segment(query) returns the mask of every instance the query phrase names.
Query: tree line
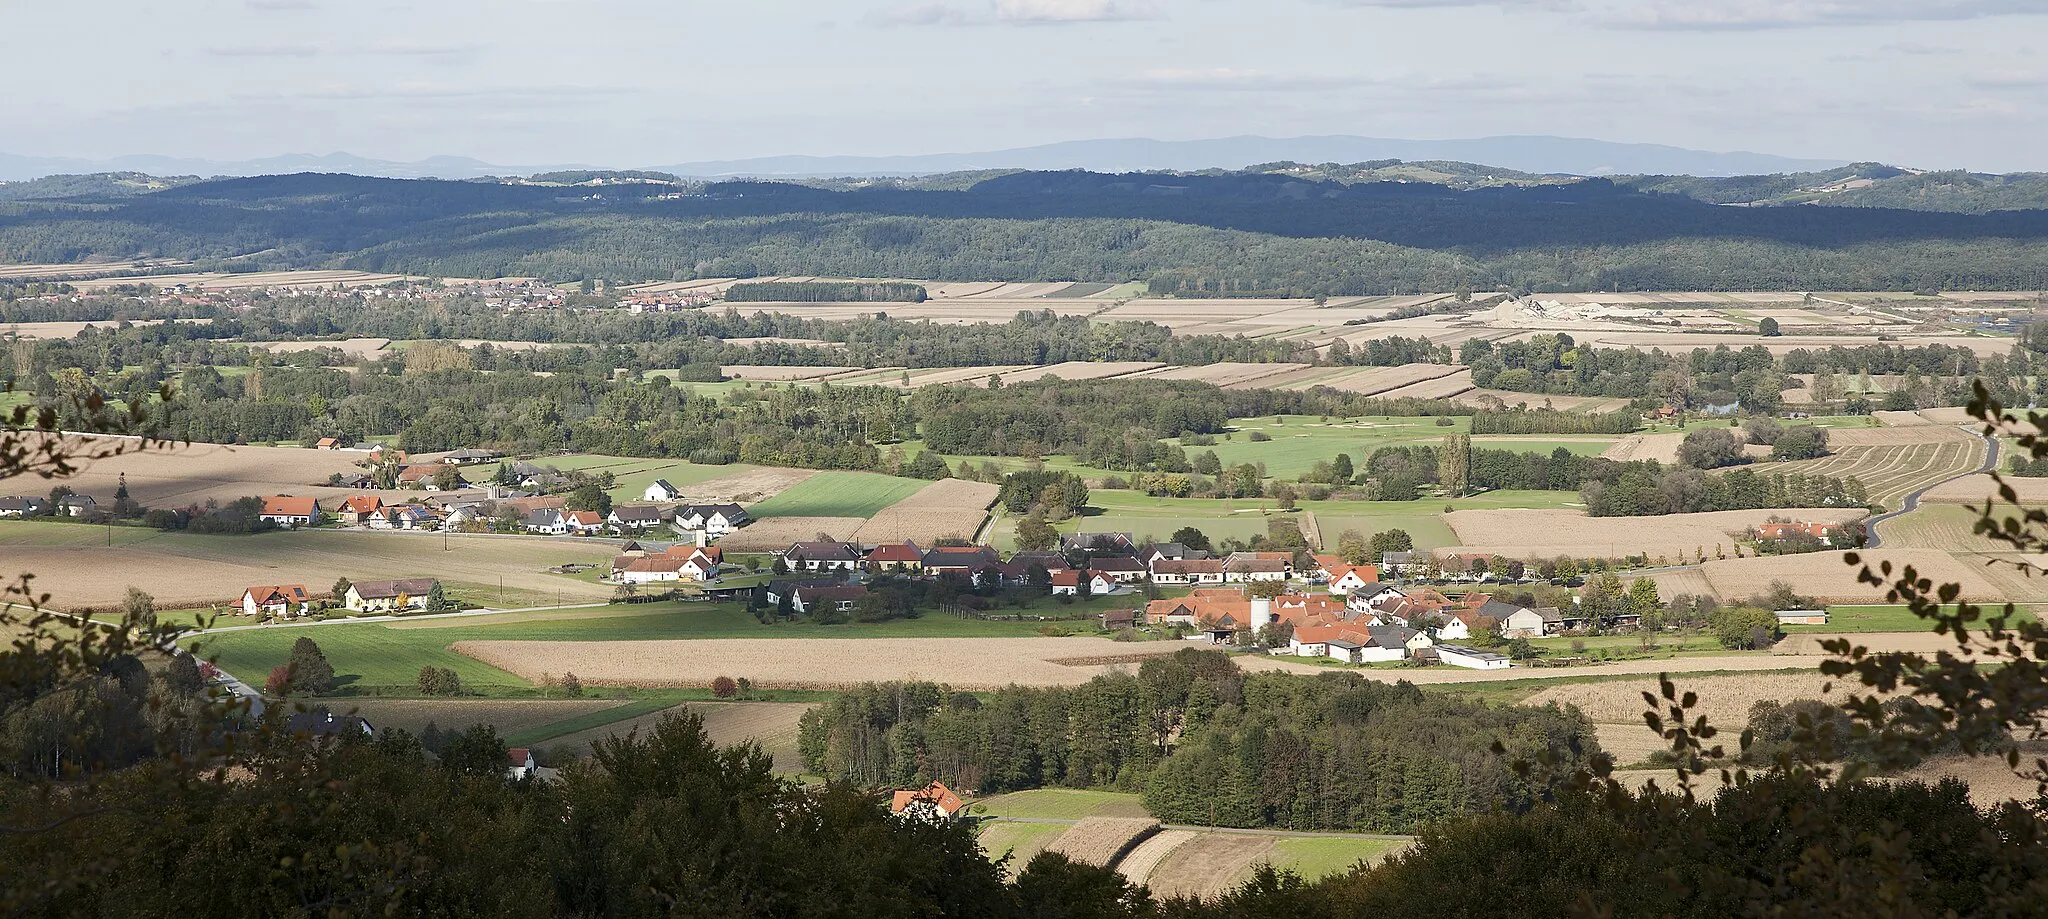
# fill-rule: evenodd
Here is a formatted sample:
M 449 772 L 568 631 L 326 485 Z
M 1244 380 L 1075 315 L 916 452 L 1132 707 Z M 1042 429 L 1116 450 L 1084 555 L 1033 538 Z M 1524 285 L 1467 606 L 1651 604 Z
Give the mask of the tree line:
M 1167 822 L 1239 827 L 1408 832 L 1462 815 L 1529 805 L 1537 793 L 1490 751 L 1496 738 L 1508 744 L 1514 756 L 1556 755 L 1571 760 L 1597 752 L 1590 725 L 1581 715 L 1555 708 L 1495 707 L 1338 673 L 1316 678 L 1241 671 L 1221 652 L 1188 649 L 1146 661 L 1135 675 L 1111 675 L 1065 690 L 1012 688 L 985 694 L 952 693 L 930 683 L 870 684 L 806 713 L 799 736 L 807 769 L 828 778 L 881 787 L 914 787 L 935 779 L 986 793 L 1040 787 L 1142 789 L 1147 810 Z

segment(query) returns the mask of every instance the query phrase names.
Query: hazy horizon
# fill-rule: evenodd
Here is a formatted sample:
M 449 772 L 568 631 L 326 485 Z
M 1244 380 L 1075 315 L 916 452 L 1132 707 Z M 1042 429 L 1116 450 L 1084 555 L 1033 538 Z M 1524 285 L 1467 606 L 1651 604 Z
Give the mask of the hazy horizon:
M 21 42 L 14 58 L 24 73 L 63 73 L 0 90 L 0 116 L 25 127 L 0 153 L 97 160 L 138 154 L 229 161 L 338 151 L 397 162 L 452 155 L 507 165 L 584 163 L 620 167 L 787 155 L 909 155 L 994 150 L 1084 139 L 1331 135 L 1418 138 L 1548 135 L 1815 159 L 1878 160 L 1909 166 L 2003 172 L 2048 169 L 2048 125 L 2028 116 L 2048 76 L 2029 39 L 2048 21 L 2048 4 L 2034 0 L 1799 0 L 1769 4 L 1746 0 L 1281 0 L 1252 7 L 1205 0 L 852 0 L 787 0 L 685 9 L 644 0 L 388 3 L 371 8 L 323 0 L 201 0 L 172 15 L 131 0 L 114 0 L 95 18 L 90 42 Z M 53 6 L 16 11 L 23 34 L 57 34 L 77 17 Z

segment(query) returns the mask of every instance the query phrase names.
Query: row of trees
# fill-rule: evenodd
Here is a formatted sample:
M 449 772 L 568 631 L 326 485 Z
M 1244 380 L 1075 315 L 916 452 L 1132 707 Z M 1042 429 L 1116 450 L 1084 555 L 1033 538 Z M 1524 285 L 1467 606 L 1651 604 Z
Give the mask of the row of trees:
M 1528 804 L 1535 792 L 1488 750 L 1498 736 L 1520 755 L 1585 756 L 1597 749 L 1583 717 L 1556 709 L 1497 708 L 1336 673 L 1320 678 L 1243 673 L 1222 653 L 1189 649 L 1144 663 L 1136 675 L 1105 676 L 1073 689 L 1013 689 L 977 696 L 919 682 L 863 686 L 805 714 L 799 738 L 808 769 L 827 777 L 880 786 L 912 787 L 934 779 L 986 792 L 1046 786 L 1143 788 L 1147 809 L 1165 821 L 1224 826 L 1403 832 L 1462 814 Z

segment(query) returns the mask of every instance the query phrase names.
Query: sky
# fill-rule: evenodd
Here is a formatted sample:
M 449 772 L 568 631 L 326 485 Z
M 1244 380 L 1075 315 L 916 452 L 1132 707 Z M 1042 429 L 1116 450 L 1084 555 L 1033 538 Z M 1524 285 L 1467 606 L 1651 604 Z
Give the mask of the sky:
M 455 154 L 507 165 L 578 163 L 623 167 L 778 154 L 900 154 L 979 151 L 1087 138 L 1339 134 L 1418 139 L 1543 134 L 1984 171 L 2048 170 L 2048 21 L 2048 0 L 739 0 L 178 0 L 74 0 L 61 4 L 9 0 L 9 73 L 0 96 L 0 153 L 101 158 L 132 153 L 227 159 L 341 151 L 396 161 Z

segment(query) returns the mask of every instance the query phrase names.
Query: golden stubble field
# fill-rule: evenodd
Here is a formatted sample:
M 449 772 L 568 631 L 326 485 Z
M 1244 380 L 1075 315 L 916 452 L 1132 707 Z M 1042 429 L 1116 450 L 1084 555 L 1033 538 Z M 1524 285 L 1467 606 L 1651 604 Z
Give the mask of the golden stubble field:
M 719 676 L 746 677 L 762 689 L 841 689 L 869 682 L 923 680 L 947 684 L 962 690 L 992 690 L 1010 686 L 1075 686 L 1117 667 L 1133 667 L 1148 656 L 1172 653 L 1188 645 L 1180 642 L 1121 643 L 1099 638 L 787 639 L 662 640 L 618 642 L 462 640 L 452 650 L 532 680 L 544 674 L 572 671 L 591 686 L 702 687 Z
M 1648 517 L 1591 517 L 1570 509 L 1485 509 L 1456 511 L 1443 516 L 1461 541 L 1455 552 L 1498 554 L 1509 558 L 1610 557 L 1644 554 L 1653 559 L 1692 560 L 1700 550 L 1712 559 L 1717 547 L 1732 548 L 1736 536 L 1774 516 L 1802 521 L 1839 523 L 1863 518 L 1862 509 L 1823 508 L 1728 511 Z
M 110 505 L 124 475 L 132 498 L 147 506 L 169 507 L 201 503 L 211 497 L 225 503 L 244 496 L 290 495 L 335 498 L 360 492 L 322 485 L 333 473 L 352 474 L 364 471 L 357 465 L 367 457 L 367 453 L 315 450 L 291 447 L 258 447 L 196 443 L 155 446 L 85 463 L 79 472 L 60 481 L 78 493 L 90 495 L 104 505 Z M 133 439 L 66 435 L 66 449 L 102 449 L 111 444 L 135 444 Z M 59 483 L 35 479 L 16 479 L 0 484 L 0 494 L 37 493 Z
M 849 538 L 865 545 L 914 541 L 927 548 L 942 536 L 974 539 L 1001 489 L 997 485 L 949 478 L 941 480 L 878 512 L 855 530 Z
M 605 584 L 547 572 L 547 568 L 568 563 L 600 564 L 617 550 L 609 541 L 454 535 L 445 542 L 439 534 L 321 531 L 275 532 L 246 536 L 207 535 L 63 524 L 0 522 L 0 577 L 33 571 L 35 590 L 52 594 L 52 604 L 60 609 L 117 606 L 129 585 L 151 592 L 161 606 L 234 603 L 247 586 L 298 583 L 324 595 L 340 576 L 360 580 L 431 576 L 491 603 L 502 583 L 507 605 L 606 600 L 612 592 Z

